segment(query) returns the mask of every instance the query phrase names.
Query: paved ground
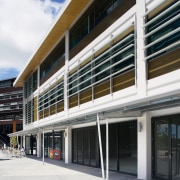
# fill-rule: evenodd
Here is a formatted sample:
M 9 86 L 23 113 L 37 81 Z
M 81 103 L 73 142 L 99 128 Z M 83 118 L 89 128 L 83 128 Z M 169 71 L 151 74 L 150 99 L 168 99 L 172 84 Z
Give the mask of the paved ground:
M 42 159 L 39 159 L 35 157 L 32 158 L 32 156 L 19 158 L 15 157 L 11 157 L 4 154 L 3 155 L 0 149 L 0 180 L 102 180 L 101 174 L 101 170 L 98 168 L 93 168 L 74 164 L 68 165 L 63 162 L 49 159 L 45 159 L 45 163 L 43 165 Z M 110 172 L 110 180 L 129 180 L 136 179 L 136 177 Z

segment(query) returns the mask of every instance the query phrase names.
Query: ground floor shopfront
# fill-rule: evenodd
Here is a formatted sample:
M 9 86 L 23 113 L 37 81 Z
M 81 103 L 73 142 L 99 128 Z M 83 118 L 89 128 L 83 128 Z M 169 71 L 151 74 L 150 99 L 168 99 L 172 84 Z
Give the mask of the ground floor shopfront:
M 115 123 L 109 124 L 109 166 L 108 170 L 117 171 L 130 174 L 137 175 L 137 123 L 136 119 L 131 121 L 123 122 L 119 123 Z M 96 167 L 101 167 L 100 154 L 100 150 L 98 136 L 98 130 L 96 125 L 91 127 L 79 128 L 72 130 L 72 162 L 74 163 L 91 166 Z M 102 143 L 103 161 L 106 162 L 106 126 L 101 124 L 101 139 Z M 104 167 L 106 170 L 106 163 L 104 163 Z
M 139 179 L 155 179 L 178 180 L 180 177 L 180 112 L 176 107 L 168 110 L 163 110 L 151 112 L 144 112 L 141 116 L 134 118 L 110 118 L 94 122 L 79 124 L 68 126 L 66 128 L 57 130 L 42 131 L 30 136 L 26 136 L 25 140 L 26 148 L 30 145 L 29 152 L 32 153 L 35 148 L 37 156 L 51 158 L 57 160 L 62 160 L 66 163 L 71 163 L 94 167 L 102 169 L 102 177 L 109 179 L 108 176 L 107 170 L 133 175 Z

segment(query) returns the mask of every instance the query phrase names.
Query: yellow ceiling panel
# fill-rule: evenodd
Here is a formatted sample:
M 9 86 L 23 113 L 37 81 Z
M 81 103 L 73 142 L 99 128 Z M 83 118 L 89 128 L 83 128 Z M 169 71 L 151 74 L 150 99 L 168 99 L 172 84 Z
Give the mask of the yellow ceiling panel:
M 42 43 L 37 51 L 36 51 L 34 55 L 30 60 L 28 64 L 18 77 L 15 82 L 14 86 L 16 87 L 23 86 L 23 83 L 26 79 L 35 69 L 44 59 L 47 55 L 48 53 L 53 47 L 65 32 L 82 11 L 92 0 L 72 0 L 61 16 L 59 18 L 56 23 L 52 28 L 50 32 Z

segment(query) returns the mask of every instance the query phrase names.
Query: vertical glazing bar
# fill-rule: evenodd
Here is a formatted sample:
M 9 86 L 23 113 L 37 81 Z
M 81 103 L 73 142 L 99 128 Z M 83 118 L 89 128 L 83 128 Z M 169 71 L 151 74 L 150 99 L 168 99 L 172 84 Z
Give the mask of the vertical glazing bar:
M 42 145 L 43 149 L 43 166 L 44 164 L 44 130 L 43 133 L 43 147 Z
M 102 147 L 101 136 L 100 123 L 99 119 L 99 115 L 97 113 L 97 119 L 98 133 L 99 142 L 100 152 L 101 166 L 102 172 L 102 176 L 103 180 L 105 179 L 104 167 L 103 156 Z
M 109 127 L 108 120 L 106 117 L 106 180 L 109 180 Z

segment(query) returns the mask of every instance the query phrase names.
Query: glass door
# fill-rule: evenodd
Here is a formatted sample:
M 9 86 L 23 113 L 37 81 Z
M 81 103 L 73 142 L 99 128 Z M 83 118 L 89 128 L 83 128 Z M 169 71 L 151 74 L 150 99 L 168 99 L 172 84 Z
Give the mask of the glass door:
M 167 120 L 158 120 L 160 121 L 155 121 L 155 175 L 156 179 L 168 179 L 169 175 L 169 139 L 169 132 L 170 134 L 168 127 L 169 125 Z
M 153 125 L 154 129 L 153 134 L 153 174 L 155 179 L 179 180 L 180 178 L 180 115 L 174 115 L 170 116 L 167 116 L 155 118 L 153 118 Z
M 180 178 L 180 118 L 176 117 L 178 118 L 175 117 L 172 121 L 171 128 L 172 133 L 171 137 L 172 141 L 171 142 L 172 148 L 171 152 L 172 156 L 172 180 L 179 180 Z

